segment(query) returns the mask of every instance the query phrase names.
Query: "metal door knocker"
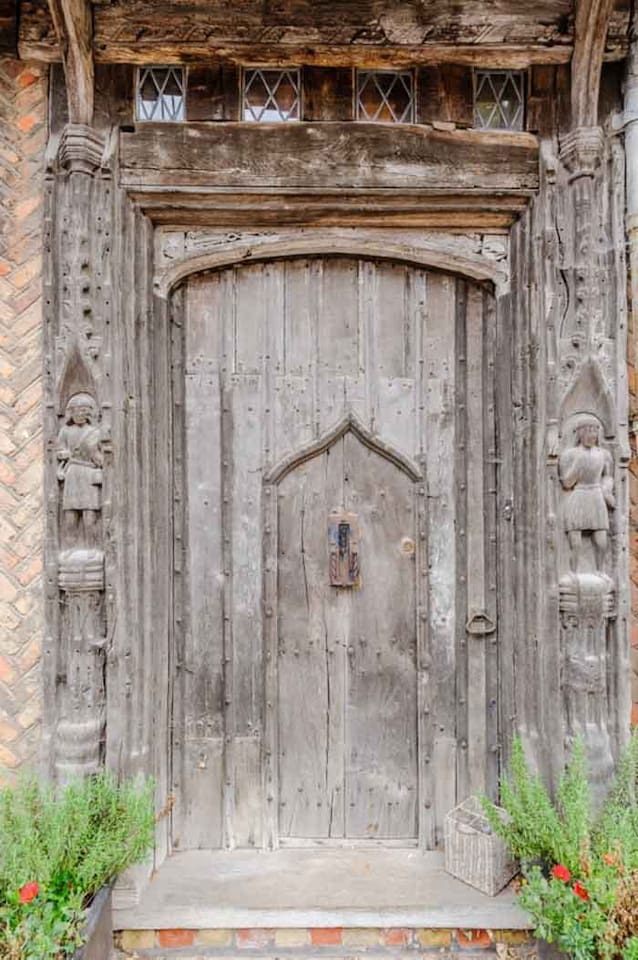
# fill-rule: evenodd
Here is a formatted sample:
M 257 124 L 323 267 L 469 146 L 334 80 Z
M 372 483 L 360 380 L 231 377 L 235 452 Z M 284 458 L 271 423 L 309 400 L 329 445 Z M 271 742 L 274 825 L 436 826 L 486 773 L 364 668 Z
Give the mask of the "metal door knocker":
M 337 587 L 360 587 L 359 539 L 359 531 L 358 520 L 356 514 L 339 511 L 332 511 L 329 518 L 328 529 L 330 585 Z

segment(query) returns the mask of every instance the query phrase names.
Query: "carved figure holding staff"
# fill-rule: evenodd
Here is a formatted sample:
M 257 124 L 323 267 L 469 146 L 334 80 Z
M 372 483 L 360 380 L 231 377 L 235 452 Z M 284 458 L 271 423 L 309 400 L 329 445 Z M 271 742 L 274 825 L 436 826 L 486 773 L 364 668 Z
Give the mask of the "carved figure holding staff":
M 613 472 L 613 460 L 610 452 L 600 446 L 600 423 L 593 417 L 580 419 L 575 429 L 575 444 L 562 452 L 559 459 L 559 472 L 562 485 L 567 493 L 565 500 L 564 525 L 568 536 L 570 551 L 570 568 L 573 574 L 577 574 L 583 547 L 583 535 L 591 536 L 593 546 L 596 571 L 602 573 L 608 548 L 609 510 L 615 508 Z
M 101 507 L 102 470 L 103 458 L 100 443 L 100 429 L 95 423 L 97 412 L 95 401 L 89 394 L 79 393 L 72 396 L 67 403 L 65 414 L 65 423 L 59 432 L 57 440 L 58 479 L 63 483 L 62 506 L 63 519 L 62 527 L 65 546 L 82 546 L 93 548 L 99 545 L 98 523 Z

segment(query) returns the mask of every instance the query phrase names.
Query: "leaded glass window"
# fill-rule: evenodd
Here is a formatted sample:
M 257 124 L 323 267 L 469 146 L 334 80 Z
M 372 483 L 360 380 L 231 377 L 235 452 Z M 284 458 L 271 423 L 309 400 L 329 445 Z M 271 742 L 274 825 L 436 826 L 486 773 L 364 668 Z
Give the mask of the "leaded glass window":
M 298 69 L 275 69 L 245 68 L 243 75 L 243 103 L 242 116 L 245 121 L 264 122 L 286 122 L 300 119 L 300 73 Z
M 147 121 L 169 121 L 176 122 L 183 121 L 185 117 L 185 81 L 183 68 L 173 67 L 155 67 L 139 68 L 137 79 L 136 104 L 136 116 L 138 120 Z
M 414 98 L 414 79 L 411 71 L 357 71 L 357 90 L 356 115 L 358 120 L 377 122 L 410 123 L 414 122 L 415 107 Z
M 481 129 L 497 129 L 522 130 L 524 118 L 524 76 L 522 72 L 503 70 L 476 70 L 474 74 L 474 127 Z

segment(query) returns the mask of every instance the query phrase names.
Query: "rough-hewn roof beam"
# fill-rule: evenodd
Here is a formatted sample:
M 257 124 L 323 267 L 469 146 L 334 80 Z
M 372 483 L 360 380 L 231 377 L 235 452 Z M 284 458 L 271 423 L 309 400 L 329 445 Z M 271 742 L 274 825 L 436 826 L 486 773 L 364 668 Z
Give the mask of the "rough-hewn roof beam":
M 575 32 L 571 74 L 572 86 L 571 94 L 572 124 L 575 128 L 597 125 L 598 99 L 601 70 L 606 41 L 609 19 L 614 0 L 576 0 Z
M 94 70 L 92 46 L 93 38 L 92 16 L 90 0 L 47 0 L 61 49 L 64 64 L 70 122 L 90 125 L 93 119 L 94 99 Z
M 258 62 L 271 65 L 301 63 L 310 65 L 387 67 L 449 62 L 498 68 L 525 68 L 530 65 L 570 62 L 574 37 L 574 0 L 487 0 L 479 4 L 472 0 L 440 0 L 435 4 L 417 4 L 402 0 L 392 5 L 380 0 L 284 0 L 243 0 L 237 4 L 221 0 L 140 0 L 101 0 L 93 3 L 93 46 L 95 62 L 134 63 L 197 63 L 216 59 L 242 63 Z M 23 57 L 52 61 L 60 58 L 60 47 L 44 0 L 26 0 L 20 20 L 20 52 Z M 605 59 L 621 59 L 627 51 L 628 0 L 614 0 L 604 54 Z

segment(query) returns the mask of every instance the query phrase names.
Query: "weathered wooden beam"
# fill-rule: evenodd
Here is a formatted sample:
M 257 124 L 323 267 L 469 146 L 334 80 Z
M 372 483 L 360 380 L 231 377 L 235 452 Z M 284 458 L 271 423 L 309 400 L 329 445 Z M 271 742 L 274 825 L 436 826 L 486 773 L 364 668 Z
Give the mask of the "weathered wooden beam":
M 416 46 L 320 45 L 262 44 L 225 41 L 221 43 L 184 43 L 167 41 L 161 44 L 140 42 L 95 44 L 95 61 L 147 64 L 175 64 L 208 61 L 215 59 L 240 64 L 258 63 L 263 66 L 283 66 L 301 64 L 312 66 L 379 68 L 405 68 L 432 63 L 443 64 L 448 63 L 499 69 L 524 69 L 535 64 L 555 64 L 569 62 L 573 50 L 570 44 L 551 46 L 523 46 L 468 44 L 458 46 L 426 43 Z
M 328 0 L 264 3 L 259 0 L 244 0 L 238 5 L 218 0 L 189 0 L 188 6 L 175 0 L 115 0 L 107 4 L 94 4 L 94 56 L 96 61 L 140 63 L 209 63 L 213 60 L 270 65 L 400 67 L 431 63 L 449 63 L 523 69 L 531 65 L 570 62 L 573 45 L 573 0 L 488 0 L 480 5 L 468 0 L 442 0 L 438 4 L 419 5 L 404 3 L 390 8 L 380 0 L 345 0 L 337 6 Z M 45 0 L 25 0 L 20 19 L 20 55 L 50 62 L 62 56 Z M 604 59 L 621 59 L 627 51 L 628 0 L 616 0 L 609 22 Z
M 50 11 L 61 48 L 65 71 L 70 122 L 90 125 L 93 119 L 94 99 L 94 68 L 92 47 L 93 31 L 91 6 L 89 0 L 48 0 Z
M 481 198 L 461 192 L 452 199 L 421 192 L 390 198 L 378 193 L 346 198 L 322 199 L 306 193 L 285 196 L 285 209 L 272 194 L 228 195 L 194 192 L 176 194 L 169 190 L 157 192 L 152 189 L 130 188 L 129 197 L 151 221 L 158 225 L 173 225 L 187 223 L 191 226 L 237 229 L 241 228 L 323 227 L 421 229 L 443 230 L 447 233 L 463 233 L 477 231 L 505 234 L 528 205 L 529 195 L 507 193 Z
M 597 126 L 598 98 L 601 70 L 606 42 L 609 18 L 614 0 L 576 0 L 575 35 L 571 71 L 571 89 L 572 127 Z
M 528 191 L 538 187 L 538 142 L 532 134 L 478 131 L 436 131 L 417 126 L 397 124 L 339 123 L 251 124 L 219 123 L 212 125 L 189 125 L 141 124 L 135 133 L 120 133 L 121 182 L 130 187 L 148 185 L 178 189 L 210 186 L 282 189 L 379 189 L 396 188 L 465 193 Z
M 17 0 L 0 0 L 0 55 L 15 55 L 17 51 Z

